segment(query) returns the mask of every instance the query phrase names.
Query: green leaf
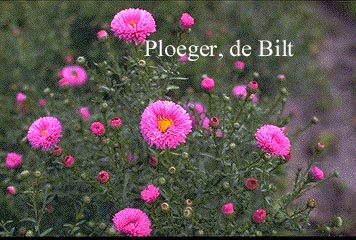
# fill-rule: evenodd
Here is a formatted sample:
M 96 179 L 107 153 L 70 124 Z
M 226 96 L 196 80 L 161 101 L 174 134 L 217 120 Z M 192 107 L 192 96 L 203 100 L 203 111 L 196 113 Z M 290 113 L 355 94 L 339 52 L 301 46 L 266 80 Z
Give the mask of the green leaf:
M 166 89 L 168 91 L 172 90 L 176 90 L 179 89 L 179 86 L 173 85 L 168 85 Z
M 19 221 L 21 222 L 25 222 L 26 221 L 36 223 L 36 220 L 34 218 L 26 217 L 28 218 L 24 218 Z
M 41 237 L 45 236 L 53 230 L 52 226 L 51 228 L 49 228 L 43 232 L 41 234 L 40 232 L 40 237 Z

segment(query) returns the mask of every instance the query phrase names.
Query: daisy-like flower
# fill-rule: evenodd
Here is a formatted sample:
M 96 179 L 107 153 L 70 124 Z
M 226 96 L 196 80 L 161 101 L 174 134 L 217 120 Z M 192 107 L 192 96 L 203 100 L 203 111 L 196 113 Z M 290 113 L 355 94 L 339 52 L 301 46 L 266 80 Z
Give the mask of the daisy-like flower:
M 153 203 L 158 197 L 160 195 L 159 188 L 151 184 L 149 184 L 146 188 L 141 191 L 140 195 L 143 200 L 148 203 Z
M 149 218 L 146 214 L 146 213 L 139 209 L 135 208 L 125 208 L 114 215 L 112 219 L 114 226 L 119 233 L 123 233 L 129 236 L 134 237 L 142 237 L 149 236 L 152 230 L 151 227 L 151 222 Z
M 42 117 L 33 122 L 29 128 L 27 135 L 27 138 L 31 145 L 34 149 L 40 148 L 45 151 L 47 151 L 57 144 L 62 135 L 62 127 L 60 122 L 57 118 L 50 116 L 46 116 L 48 117 Z
M 141 133 L 143 137 L 151 147 L 154 145 L 158 149 L 175 148 L 182 143 L 184 143 L 187 135 L 191 132 L 192 126 L 192 121 L 189 115 L 184 108 L 177 104 L 171 101 L 165 101 L 159 100 L 152 103 L 146 108 L 142 114 L 141 118 L 140 127 Z
M 26 98 L 26 95 L 21 92 L 20 92 L 16 94 L 16 101 L 19 102 L 24 102 Z
M 91 114 L 88 107 L 81 107 L 79 110 L 79 112 L 83 120 L 86 120 L 90 118 L 91 116 Z
M 245 63 L 243 61 L 239 61 L 239 60 L 234 63 L 235 68 L 239 70 L 243 70 L 245 67 Z
M 253 190 L 257 188 L 258 187 L 258 183 L 257 179 L 253 178 L 248 178 L 245 183 L 245 185 L 248 189 Z
M 114 35 L 120 39 L 124 39 L 128 43 L 133 42 L 137 45 L 143 43 L 148 36 L 152 33 L 156 31 L 155 21 L 152 15 L 147 11 L 142 9 L 136 8 L 130 8 L 121 11 L 116 14 L 113 19 L 111 23 L 111 29 L 114 33 Z
M 245 100 L 247 96 L 247 86 L 243 84 L 239 85 L 237 85 L 233 87 L 232 93 L 235 97 L 240 98 L 242 98 L 242 100 Z M 259 99 L 257 94 L 253 93 L 254 94 L 251 94 L 253 104 L 254 103 L 258 102 Z
M 228 203 L 222 206 L 222 210 L 221 208 L 223 214 L 226 215 L 232 215 L 234 212 L 234 207 L 233 203 L 229 202 L 231 203 Z
M 255 136 L 257 143 L 258 147 L 263 151 L 273 155 L 286 156 L 290 153 L 290 141 L 286 135 L 285 137 L 285 135 L 281 128 L 273 125 L 265 125 L 261 127 L 256 131 Z
M 122 122 L 121 118 L 119 117 L 113 117 L 110 121 L 110 126 L 113 128 L 119 128 L 121 126 Z
M 59 80 L 59 86 L 62 87 L 68 85 L 72 87 L 76 87 L 77 86 L 82 85 L 86 82 L 87 78 L 87 74 L 86 70 L 82 67 L 77 65 L 73 65 L 71 66 L 67 66 L 63 68 L 60 72 L 61 72 L 61 75 L 59 76 L 63 77 Z
M 104 134 L 105 132 L 105 128 L 103 124 L 101 122 L 97 121 L 98 122 L 93 122 L 90 127 L 91 132 L 95 135 L 100 136 Z
M 253 214 L 253 221 L 257 223 L 260 223 L 264 221 L 266 217 L 266 210 L 262 209 L 257 209 Z
M 180 20 L 180 24 L 181 28 L 186 29 L 190 28 L 190 27 L 195 24 L 193 23 L 195 22 L 193 17 L 188 13 L 183 13 L 181 16 Z
M 18 154 L 14 152 L 9 152 L 6 157 L 5 162 L 6 167 L 11 168 L 16 168 L 20 166 L 22 162 L 22 155 Z
M 311 171 L 312 176 L 314 180 L 318 181 L 324 179 L 324 172 L 319 168 L 315 166 L 315 167 L 312 168 Z

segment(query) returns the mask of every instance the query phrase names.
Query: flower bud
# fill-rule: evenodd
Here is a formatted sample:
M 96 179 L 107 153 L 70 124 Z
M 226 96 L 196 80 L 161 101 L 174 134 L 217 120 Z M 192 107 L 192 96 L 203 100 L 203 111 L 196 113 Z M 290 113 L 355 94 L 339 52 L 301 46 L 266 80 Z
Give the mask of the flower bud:
M 45 94 L 49 94 L 51 91 L 52 90 L 48 87 L 43 90 L 43 91 Z
M 225 94 L 223 94 L 223 100 L 227 102 L 231 101 L 230 100 L 230 97 Z
M 204 231 L 202 230 L 198 230 L 196 233 L 197 236 L 204 236 Z
M 253 76 L 256 78 L 257 78 L 261 75 L 257 72 L 253 72 Z
M 240 123 L 236 122 L 233 124 L 234 129 L 235 128 L 236 129 L 240 128 Z
M 316 200 L 314 199 L 309 199 L 307 202 L 307 207 L 312 209 L 316 207 Z
M 108 69 L 105 73 L 106 76 L 111 77 L 113 74 L 113 72 L 109 70 Z
M 184 159 L 188 159 L 189 158 L 189 154 L 187 152 L 183 152 L 182 155 L 183 160 Z
M 339 216 L 337 217 L 335 217 L 332 219 L 331 226 L 336 227 L 338 228 L 342 226 L 343 222 L 341 217 Z
M 190 219 L 192 216 L 193 215 L 191 210 L 186 208 L 183 213 L 184 217 L 188 219 Z
M 324 227 L 320 228 L 320 231 L 324 233 L 325 234 L 330 234 L 331 232 L 331 228 L 328 226 L 322 226 Z
M 312 125 L 313 124 L 317 124 L 319 121 L 319 120 L 315 115 L 311 120 Z
M 253 80 L 249 82 L 247 86 L 247 91 L 252 94 L 256 93 L 258 88 L 258 83 L 255 81 Z
M 258 230 L 255 231 L 256 236 L 262 236 L 262 232 Z
M 169 168 L 168 171 L 170 174 L 175 174 L 176 170 L 177 169 L 173 166 Z
M 47 183 L 45 186 L 45 188 L 48 192 L 49 191 L 52 189 L 52 185 Z
M 31 173 L 27 170 L 25 170 L 21 172 L 20 175 L 21 179 L 23 179 L 29 176 L 30 174 Z
M 164 202 L 161 204 L 161 210 L 165 212 L 168 212 L 170 209 L 170 207 L 168 203 Z
M 225 189 L 229 189 L 230 187 L 230 183 L 225 181 L 223 184 L 223 188 Z
M 193 204 L 192 200 L 190 199 L 186 199 L 186 205 L 188 206 L 192 206 Z
M 19 229 L 19 233 L 22 235 L 25 235 L 27 231 L 27 228 L 23 226 L 22 225 Z
M 150 156 L 149 159 L 149 164 L 152 166 L 157 166 L 158 162 L 158 159 L 156 157 Z
M 107 225 L 105 223 L 101 222 L 99 225 L 99 228 L 102 230 L 106 229 Z
M 41 176 L 41 172 L 39 171 L 35 171 L 34 174 L 35 177 L 39 178 Z
M 213 128 L 215 128 L 219 126 L 220 122 L 219 118 L 215 116 L 214 116 L 210 118 L 209 122 L 209 126 Z
M 62 153 L 62 148 L 60 146 L 56 145 L 53 150 L 52 153 L 54 156 L 60 156 Z
M 116 236 L 117 234 L 117 230 L 116 232 L 115 228 L 111 227 L 110 226 L 107 230 L 108 235 L 111 236 Z
M 82 199 L 85 204 L 89 204 L 91 202 L 91 198 L 89 196 L 85 195 L 85 197 L 84 195 Z
M 166 181 L 167 180 L 163 177 L 160 177 L 159 180 L 158 180 L 161 185 L 165 185 Z
M 77 63 L 80 64 L 85 64 L 86 62 L 86 60 L 84 56 L 79 56 L 77 59 Z
M 146 61 L 144 60 L 139 60 L 138 65 L 141 67 L 145 67 L 146 65 Z
M 28 230 L 25 235 L 27 237 L 33 237 L 34 235 L 33 231 L 32 230 Z
M 289 94 L 287 89 L 284 87 L 280 89 L 280 92 L 284 95 L 288 95 Z
M 236 144 L 234 143 L 232 143 L 229 145 L 230 149 L 235 149 L 236 148 Z

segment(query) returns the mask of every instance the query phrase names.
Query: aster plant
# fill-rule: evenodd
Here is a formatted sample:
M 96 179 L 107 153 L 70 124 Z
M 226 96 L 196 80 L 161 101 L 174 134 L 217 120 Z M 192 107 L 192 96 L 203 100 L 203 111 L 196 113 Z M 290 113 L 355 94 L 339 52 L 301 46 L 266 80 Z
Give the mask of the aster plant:
M 311 226 L 309 215 L 315 207 L 315 201 L 298 202 L 301 196 L 337 174 L 324 172 L 316 166 L 324 150 L 318 144 L 311 159 L 306 160 L 307 164 L 298 169 L 293 179 L 287 177 L 288 162 L 293 161 L 293 142 L 300 133 L 317 123 L 317 119 L 313 117 L 308 125 L 293 132 L 288 132 L 289 116 L 284 113 L 288 92 L 285 87 L 286 78 L 275 78 L 279 85 L 279 94 L 266 102 L 259 101 L 260 91 L 256 80 L 236 79 L 236 86 L 227 93 L 218 88 L 222 80 L 202 74 L 200 89 L 195 92 L 190 91 L 182 95 L 177 82 L 184 81 L 188 87 L 191 80 L 180 75 L 179 70 L 188 66 L 180 58 L 148 57 L 144 56 L 144 42 L 156 29 L 156 23 L 152 14 L 145 10 L 130 8 L 118 12 L 112 19 L 109 32 L 102 30 L 96 35 L 107 58 L 90 64 L 83 55 L 77 59 L 78 64 L 65 67 L 59 72 L 58 86 L 60 94 L 55 95 L 46 106 L 46 114 L 42 111 L 35 112 L 30 116 L 27 137 L 22 141 L 30 150 L 27 157 L 17 153 L 8 153 L 6 160 L 7 171 L 19 171 L 8 182 L 7 191 L 15 205 L 22 211 L 23 215 L 18 223 L 2 221 L 0 230 L 2 235 L 50 236 L 100 236 L 105 235 L 144 236 L 224 236 L 301 235 L 316 233 L 317 229 Z M 198 24 L 189 13 L 183 13 L 177 25 L 177 43 L 188 38 L 192 28 Z M 127 56 L 116 55 L 115 44 L 127 49 Z M 91 102 L 81 102 L 83 94 L 92 94 Z M 240 62 L 236 66 L 241 72 L 245 64 Z M 60 211 L 64 211 L 59 220 L 54 214 Z M 55 94 L 49 88 L 45 94 Z M 26 206 L 20 204 L 24 202 L 31 202 Z

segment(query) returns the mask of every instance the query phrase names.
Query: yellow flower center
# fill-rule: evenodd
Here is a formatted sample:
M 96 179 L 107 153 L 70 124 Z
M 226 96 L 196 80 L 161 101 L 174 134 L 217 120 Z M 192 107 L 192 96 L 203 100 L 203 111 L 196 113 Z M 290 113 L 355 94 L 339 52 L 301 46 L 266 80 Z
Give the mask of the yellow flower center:
M 128 23 L 129 25 L 134 26 L 138 23 L 137 22 L 133 20 L 130 20 Z
M 72 72 L 71 70 L 71 74 L 73 77 L 77 77 L 78 75 L 76 71 L 74 69 Z
M 170 119 L 168 119 L 160 117 L 158 120 L 158 127 L 160 131 L 161 132 L 163 133 L 167 131 L 168 128 L 172 125 L 173 125 L 173 121 Z
M 46 134 L 47 130 L 45 129 L 41 130 L 41 134 L 40 132 L 41 136 L 44 136 Z

